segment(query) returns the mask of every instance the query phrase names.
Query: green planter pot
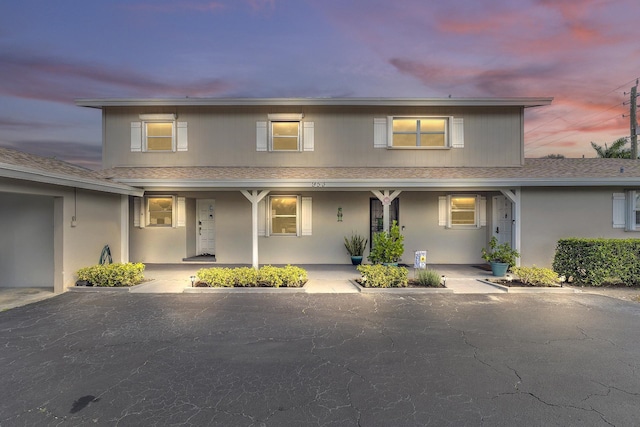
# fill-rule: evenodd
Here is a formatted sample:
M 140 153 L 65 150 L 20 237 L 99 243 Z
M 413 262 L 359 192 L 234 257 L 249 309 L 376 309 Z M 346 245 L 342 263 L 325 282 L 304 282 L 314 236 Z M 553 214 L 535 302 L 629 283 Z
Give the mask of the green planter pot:
M 507 271 L 509 267 L 509 263 L 491 262 L 490 263 L 493 275 L 498 277 L 502 277 L 505 276 Z
M 360 265 L 362 262 L 363 256 L 351 256 L 351 259 L 352 265 Z

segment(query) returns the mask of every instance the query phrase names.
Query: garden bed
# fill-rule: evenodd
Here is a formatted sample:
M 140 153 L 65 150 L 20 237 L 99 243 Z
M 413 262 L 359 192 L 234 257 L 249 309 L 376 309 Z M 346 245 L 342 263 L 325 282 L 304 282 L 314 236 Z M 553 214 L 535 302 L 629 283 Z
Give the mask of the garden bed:
M 575 289 L 558 285 L 554 286 L 536 286 L 524 283 L 516 279 L 509 281 L 502 279 L 485 279 L 480 281 L 499 288 L 509 293 L 573 293 L 577 292 Z
M 402 294 L 413 293 L 453 293 L 452 289 L 441 286 L 424 286 L 417 283 L 411 284 L 412 280 L 410 280 L 406 287 L 366 287 L 362 285 L 360 279 L 355 279 L 350 281 L 357 288 L 360 293 L 390 293 L 394 294 L 398 293 Z

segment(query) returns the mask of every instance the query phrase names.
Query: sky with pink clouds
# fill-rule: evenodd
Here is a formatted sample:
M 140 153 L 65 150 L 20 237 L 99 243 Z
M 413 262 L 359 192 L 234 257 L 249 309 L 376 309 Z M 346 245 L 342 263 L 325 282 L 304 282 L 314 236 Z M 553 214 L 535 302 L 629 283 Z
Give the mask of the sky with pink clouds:
M 589 142 L 604 144 L 629 135 L 629 91 L 640 75 L 640 4 L 635 0 L 434 0 L 188 0 L 180 1 L 158 0 L 1 0 L 0 5 L 0 146 L 58 158 L 92 168 L 100 167 L 101 111 L 74 106 L 76 98 L 229 97 L 510 97 L 526 96 L 555 97 L 551 106 L 526 110 L 525 155 L 530 158 L 560 153 L 568 157 L 596 156 Z

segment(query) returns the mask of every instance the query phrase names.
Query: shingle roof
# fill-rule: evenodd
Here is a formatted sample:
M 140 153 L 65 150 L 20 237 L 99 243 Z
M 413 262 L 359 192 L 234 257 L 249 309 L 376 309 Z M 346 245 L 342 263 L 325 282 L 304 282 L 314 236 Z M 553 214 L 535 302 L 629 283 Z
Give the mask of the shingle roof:
M 129 183 L 157 181 L 176 181 L 197 183 L 201 181 L 210 181 L 230 183 L 234 181 L 327 180 L 352 181 L 381 180 L 444 181 L 467 180 L 503 180 L 505 184 L 515 181 L 552 181 L 565 182 L 588 181 L 592 183 L 600 179 L 608 181 L 617 180 L 625 181 L 636 180 L 640 185 L 640 161 L 624 159 L 607 159 L 592 158 L 588 159 L 527 159 L 523 167 L 330 167 L 121 167 L 100 171 L 103 177 Z
M 0 163 L 8 164 L 46 172 L 62 174 L 76 176 L 86 178 L 100 179 L 101 177 L 94 171 L 53 158 L 48 158 L 22 152 L 12 149 L 0 147 Z
M 18 151 L 13 149 L 0 147 L 0 177 L 4 177 L 16 179 L 74 187 L 123 194 L 139 194 L 139 190 L 103 177 L 100 173 L 56 159 L 43 157 Z

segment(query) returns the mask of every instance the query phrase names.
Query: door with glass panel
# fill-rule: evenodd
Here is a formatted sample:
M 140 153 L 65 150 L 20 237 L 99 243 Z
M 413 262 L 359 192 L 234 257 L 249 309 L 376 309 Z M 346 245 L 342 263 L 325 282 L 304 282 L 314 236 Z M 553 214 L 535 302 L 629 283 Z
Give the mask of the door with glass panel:
M 196 226 L 197 238 L 197 255 L 207 255 L 211 256 L 215 255 L 215 200 L 211 199 L 197 199 L 197 222 Z

